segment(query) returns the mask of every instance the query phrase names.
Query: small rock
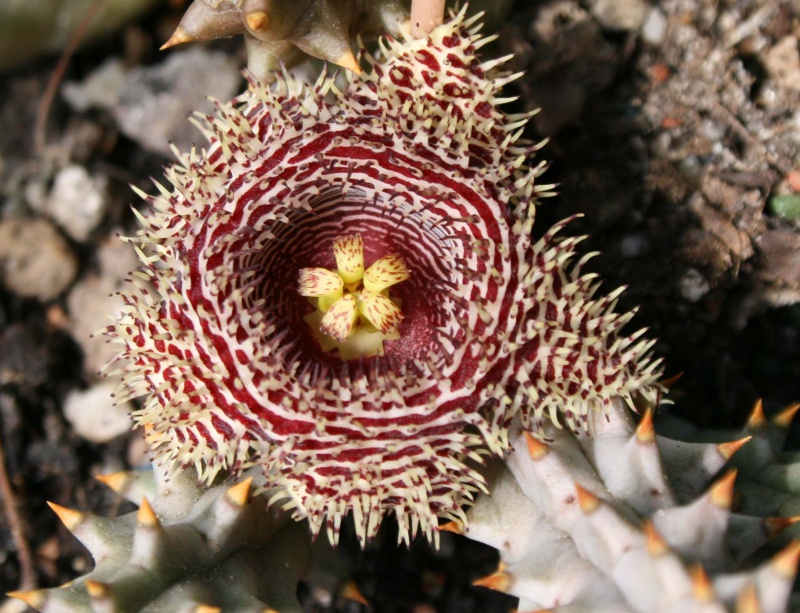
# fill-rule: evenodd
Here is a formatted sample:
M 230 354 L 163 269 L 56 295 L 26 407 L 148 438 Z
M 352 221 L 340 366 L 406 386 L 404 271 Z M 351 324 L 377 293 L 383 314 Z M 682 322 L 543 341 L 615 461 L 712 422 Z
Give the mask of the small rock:
M 710 284 L 700 272 L 693 268 L 689 268 L 680 281 L 680 292 L 683 297 L 690 302 L 696 302 L 703 298 L 710 290 Z
M 765 63 L 767 70 L 774 81 L 781 87 L 800 92 L 800 53 L 796 36 L 786 36 L 770 49 L 765 56 Z
M 35 388 L 45 383 L 50 373 L 52 362 L 48 354 L 48 347 L 46 335 L 40 326 L 36 327 L 28 326 L 18 321 L 4 328 L 0 336 L 0 386 L 15 385 L 30 388 Z
M 237 62 L 223 53 L 209 51 L 196 47 L 186 51 L 172 53 L 167 61 L 159 65 L 131 70 L 121 91 L 119 103 L 113 109 L 113 113 L 122 131 L 151 151 L 172 155 L 168 143 L 173 142 L 179 149 L 189 149 L 192 144 L 201 142 L 203 138 L 187 119 L 195 111 L 208 113 L 213 109 L 208 97 L 226 101 L 233 97 L 239 89 L 241 76 Z
M 649 252 L 649 241 L 647 235 L 641 232 L 637 232 L 628 235 L 623 238 L 620 244 L 620 252 L 623 257 L 630 258 L 642 256 Z
M 137 429 L 130 438 L 126 454 L 126 460 L 129 466 L 136 468 L 142 467 L 150 469 L 149 448 L 145 440 L 143 430 Z
M 116 318 L 123 307 L 123 299 L 116 294 L 124 287 L 124 280 L 138 265 L 138 260 L 131 246 L 117 239 L 111 239 L 99 249 L 98 256 L 101 270 L 99 274 L 91 275 L 77 283 L 70 293 L 67 302 L 70 318 L 69 327 L 70 333 L 83 350 L 85 358 L 84 365 L 86 376 L 92 378 L 120 351 L 118 346 L 108 342 L 106 338 L 92 335 L 109 324 L 111 320 Z
M 82 391 L 72 391 L 65 400 L 64 407 L 64 415 L 78 434 L 85 439 L 95 443 L 105 443 L 130 430 L 132 424 L 129 415 L 133 407 L 132 403 L 127 402 L 119 406 L 114 406 L 114 400 L 112 396 L 116 387 L 116 383 L 110 382 L 104 382 Z
M 666 38 L 667 30 L 667 20 L 663 12 L 654 6 L 648 12 L 642 26 L 642 38 L 645 43 L 654 46 L 658 46 L 662 45 Z
M 589 4 L 592 15 L 603 27 L 610 30 L 638 30 L 644 23 L 648 7 L 644 0 L 595 0 Z
M 78 270 L 78 262 L 70 246 L 49 221 L 40 218 L 34 219 L 15 218 L 0 222 L 0 274 L 6 287 L 18 295 L 27 298 L 36 298 L 44 302 L 54 299 L 69 287 L 75 278 Z
M 79 112 L 84 112 L 92 108 L 101 108 L 108 109 L 113 108 L 117 103 L 128 72 L 120 58 L 110 58 L 81 82 L 68 82 L 64 84 L 61 91 L 64 98 L 73 109 Z
M 49 216 L 68 234 L 79 243 L 85 241 L 102 220 L 106 212 L 108 200 L 107 187 L 107 179 L 103 176 L 91 176 L 84 167 L 76 165 L 64 167 L 57 175 L 53 187 L 44 205 L 43 212 Z

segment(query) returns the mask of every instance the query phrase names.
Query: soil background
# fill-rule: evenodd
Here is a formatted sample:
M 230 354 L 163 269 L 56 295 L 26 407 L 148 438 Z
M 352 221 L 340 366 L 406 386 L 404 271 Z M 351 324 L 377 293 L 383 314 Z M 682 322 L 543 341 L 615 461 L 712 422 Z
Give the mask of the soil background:
M 800 4 L 795 0 L 671 0 L 650 4 L 640 1 L 518 0 L 497 26 L 500 37 L 487 54 L 515 54 L 508 67 L 525 73 L 507 89 L 519 98 L 508 105 L 509 112 L 543 108 L 526 131 L 531 140 L 550 139 L 539 155 L 552 163 L 544 181 L 558 183 L 558 197 L 542 202 L 535 230 L 539 235 L 562 218 L 581 213 L 567 231 L 588 236 L 580 251 L 600 251 L 589 266 L 604 279 L 604 292 L 625 284 L 620 310 L 641 307 L 633 325 L 648 327 L 670 376 L 682 373 L 662 410 L 705 428 L 739 428 L 759 397 L 769 415 L 800 399 L 800 119 Z M 169 156 L 146 147 L 157 126 L 126 127 L 123 99 L 84 108 L 63 96 L 65 83 L 82 83 L 109 58 L 118 58 L 126 69 L 162 65 L 170 53 L 156 51 L 176 26 L 183 6 L 164 2 L 114 34 L 80 48 L 59 72 L 59 54 L 29 60 L 0 73 L 0 383 L 0 437 L 14 499 L 2 501 L 18 510 L 33 563 L 21 561 L 7 514 L 0 513 L 0 588 L 15 590 L 25 578 L 43 588 L 58 585 L 91 568 L 91 559 L 45 504 L 49 501 L 108 517 L 132 510 L 93 477 L 140 463 L 143 454 L 137 434 L 97 432 L 101 417 L 88 427 L 64 408 L 100 385 L 87 333 L 106 324 L 94 316 L 92 297 L 114 293 L 113 263 L 127 260 L 114 249 L 117 235 L 136 231 L 129 183 L 149 192 Z M 510 611 L 515 600 L 469 584 L 495 569 L 493 550 L 447 534 L 438 554 L 419 541 L 409 549 L 394 547 L 394 526 L 388 525 L 365 553 L 346 538 L 342 548 L 358 584 L 376 612 L 431 612 Z M 95 192 L 103 197 L 93 221 L 77 231 L 53 198 L 67 189 L 58 179 L 67 167 L 83 169 L 87 194 L 75 197 L 85 204 Z M 306 587 L 301 590 L 309 611 L 359 611 L 367 608 Z M 223 40 L 203 46 L 242 63 L 242 40 Z M 43 102 L 53 80 L 59 85 L 50 103 Z M 166 78 L 155 86 L 167 92 L 175 84 Z

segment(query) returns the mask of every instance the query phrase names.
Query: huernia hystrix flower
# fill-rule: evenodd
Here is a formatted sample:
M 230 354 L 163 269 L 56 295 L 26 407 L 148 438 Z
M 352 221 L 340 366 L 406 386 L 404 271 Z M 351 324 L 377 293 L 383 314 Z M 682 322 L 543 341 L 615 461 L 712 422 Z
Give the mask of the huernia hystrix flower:
M 529 115 L 506 116 L 499 108 L 501 86 L 515 77 L 495 73 L 502 60 L 480 63 L 475 54 L 486 42 L 463 11 L 425 38 L 385 42 L 380 61 L 367 57 L 370 68 L 340 91 L 328 75 L 309 88 L 285 74 L 270 90 L 253 81 L 248 91 L 198 122 L 211 143 L 207 150 L 192 150 L 166 171 L 173 188 L 148 199 L 154 208 L 141 219 L 144 228 L 135 239 L 144 267 L 134 276 L 135 289 L 125 295 L 126 311 L 108 333 L 124 346 L 119 359 L 127 396 L 147 396 L 135 416 L 158 463 L 193 465 L 209 483 L 223 467 L 235 476 L 248 466 L 261 466 L 269 484 L 280 485 L 298 517 L 307 517 L 314 533 L 324 525 L 335 540 L 343 517 L 352 510 L 361 542 L 376 532 L 385 511 L 396 513 L 404 541 L 419 529 L 435 539 L 438 516 L 463 518 L 462 506 L 484 482 L 474 466 L 485 453 L 502 454 L 509 448 L 507 430 L 516 414 L 536 437 L 547 422 L 582 431 L 590 411 L 601 411 L 618 395 L 630 403 L 636 394 L 654 403 L 661 392 L 658 363 L 648 358 L 650 344 L 619 332 L 632 315 L 613 312 L 618 291 L 595 300 L 593 276 L 580 273 L 586 257 L 571 265 L 577 238 L 557 239 L 562 222 L 534 243 L 530 237 L 537 199 L 553 188 L 538 183 L 545 164 L 526 165 L 537 149 L 518 140 Z M 387 266 L 396 277 L 368 285 Z M 356 243 L 355 256 L 340 253 Z

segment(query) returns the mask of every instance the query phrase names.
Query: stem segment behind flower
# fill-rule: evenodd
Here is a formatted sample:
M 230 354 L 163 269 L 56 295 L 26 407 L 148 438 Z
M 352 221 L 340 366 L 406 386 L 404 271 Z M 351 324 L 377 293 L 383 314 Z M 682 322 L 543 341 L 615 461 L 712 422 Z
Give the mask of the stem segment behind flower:
M 413 0 L 411 8 L 411 33 L 416 38 L 420 38 L 429 33 L 437 26 L 443 23 L 445 4 L 445 0 Z

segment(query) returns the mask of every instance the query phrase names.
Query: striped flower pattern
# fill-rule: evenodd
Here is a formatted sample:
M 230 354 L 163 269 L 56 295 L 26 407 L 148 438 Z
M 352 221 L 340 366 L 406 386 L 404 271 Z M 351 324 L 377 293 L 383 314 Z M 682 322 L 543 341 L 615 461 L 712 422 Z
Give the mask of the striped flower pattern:
M 603 411 L 615 397 L 658 402 L 660 365 L 649 357 L 650 343 L 619 331 L 632 315 L 613 312 L 617 292 L 596 299 L 594 277 L 580 272 L 587 257 L 571 263 L 579 239 L 559 237 L 563 222 L 535 242 L 531 238 L 537 200 L 553 188 L 539 182 L 545 164 L 528 165 L 539 146 L 520 140 L 528 115 L 504 115 L 500 88 L 514 76 L 498 72 L 503 60 L 480 62 L 476 51 L 489 41 L 462 12 L 424 39 L 382 42 L 380 58 L 362 57 L 368 68 L 341 90 L 326 74 L 310 87 L 286 75 L 268 89 L 253 80 L 245 93 L 197 121 L 211 144 L 184 154 L 166 172 L 171 188 L 160 187 L 133 241 L 143 263 L 125 297 L 126 311 L 107 332 L 123 349 L 109 369 L 123 373 L 123 395 L 145 397 L 133 420 L 143 428 L 155 461 L 176 468 L 192 464 L 208 483 L 222 470 L 235 477 L 254 465 L 260 467 L 269 486 L 280 486 L 274 500 L 336 540 L 342 519 L 351 512 L 362 543 L 375 534 L 385 513 L 393 510 L 405 541 L 419 531 L 436 540 L 438 516 L 464 520 L 462 505 L 486 485 L 477 468 L 488 454 L 502 455 L 509 449 L 508 428 L 517 415 L 530 433 L 541 438 L 546 422 L 582 432 L 590 411 Z M 375 314 L 380 343 L 343 352 L 323 341 L 351 331 L 321 326 L 320 319 L 341 304 L 346 298 L 379 301 L 392 313 L 389 324 Z M 333 247 L 358 242 L 364 270 L 350 280 Z M 396 276 L 370 296 L 365 284 L 379 273 Z M 381 261 L 389 267 L 371 274 L 370 266 Z

